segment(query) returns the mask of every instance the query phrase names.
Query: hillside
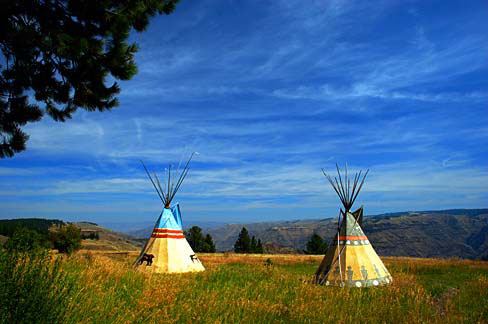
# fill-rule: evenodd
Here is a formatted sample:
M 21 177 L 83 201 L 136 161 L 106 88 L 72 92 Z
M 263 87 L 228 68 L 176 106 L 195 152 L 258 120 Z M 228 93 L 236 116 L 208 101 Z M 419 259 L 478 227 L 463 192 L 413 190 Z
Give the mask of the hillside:
M 100 226 L 94 223 L 84 222 L 80 222 L 76 223 L 71 223 L 80 228 L 82 234 L 86 236 L 91 233 L 95 233 L 98 234 L 99 239 L 82 239 L 82 249 L 87 250 L 123 251 L 127 251 L 140 250 L 143 244 L 143 240 L 139 240 L 127 234 L 116 232 Z M 46 234 L 51 226 L 64 225 L 65 222 L 58 220 L 31 218 L 27 218 L 25 219 L 16 219 L 0 220 L 0 245 L 3 245 L 6 241 L 15 231 L 18 227 L 25 227 Z
M 97 225 L 97 224 L 85 222 L 72 223 L 81 229 L 82 234 L 97 233 L 99 237 L 99 240 L 86 239 L 82 240 L 82 249 L 87 250 L 123 251 L 141 250 L 143 244 L 142 242 L 129 235 L 113 231 Z
M 488 258 L 488 209 L 479 209 L 475 210 L 448 210 L 442 211 L 408 212 L 370 216 L 365 218 L 363 227 L 366 234 L 380 255 L 421 257 L 450 257 L 473 258 Z M 245 226 L 251 234 L 265 242 L 271 242 L 278 245 L 299 250 L 304 249 L 306 243 L 313 233 L 317 233 L 329 241 L 333 236 L 337 227 L 337 219 L 323 219 L 321 220 L 303 220 L 280 222 L 241 224 L 230 224 L 220 228 L 207 230 L 213 237 L 218 250 L 231 250 L 241 228 Z
M 488 209 L 473 209 L 467 210 L 457 209 L 457 210 L 405 212 L 384 214 L 365 217 L 363 228 L 379 255 L 396 256 L 425 257 L 451 257 L 488 259 Z M 337 219 L 324 219 L 320 220 L 300 220 L 281 222 L 267 222 L 247 224 L 230 224 L 217 228 L 204 228 L 204 231 L 211 234 L 219 251 L 227 251 L 232 249 L 239 233 L 243 226 L 247 228 L 250 233 L 260 239 L 269 253 L 290 253 L 303 250 L 307 241 L 313 233 L 317 233 L 328 241 L 332 238 L 337 227 Z M 82 244 L 84 250 L 134 251 L 140 250 L 152 227 L 139 231 L 139 238 L 110 230 L 92 223 L 80 222 L 75 224 L 86 234 L 93 232 L 98 233 L 99 240 L 84 239 Z M 10 221 L 3 221 L 3 224 L 9 223 L 8 229 L 11 230 Z M 34 223 L 43 223 L 37 218 Z
M 21 227 L 25 227 L 39 232 L 43 232 L 47 233 L 48 229 L 52 226 L 57 225 L 61 225 L 66 224 L 62 221 L 53 219 L 29 218 L 21 218 L 19 219 L 4 219 L 0 220 L 0 235 L 10 237 L 14 233 L 17 228 Z

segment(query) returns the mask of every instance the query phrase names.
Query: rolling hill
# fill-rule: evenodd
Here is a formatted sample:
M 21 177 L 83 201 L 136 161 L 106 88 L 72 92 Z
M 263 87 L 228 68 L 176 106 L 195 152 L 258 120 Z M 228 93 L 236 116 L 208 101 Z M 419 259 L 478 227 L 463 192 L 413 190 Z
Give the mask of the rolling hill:
M 397 256 L 428 257 L 488 258 L 488 209 L 458 210 L 406 212 L 367 216 L 364 221 L 363 226 L 364 231 L 380 255 Z M 229 224 L 224 227 L 206 230 L 213 236 L 218 250 L 231 250 L 241 228 L 246 227 L 250 233 L 265 242 L 271 242 L 280 246 L 301 251 L 312 234 L 316 233 L 330 241 L 335 233 L 337 226 L 337 219 L 323 219 L 321 220 L 301 220 L 281 222 L 242 224 Z
M 82 249 L 87 250 L 121 251 L 128 251 L 139 250 L 142 248 L 143 244 L 142 240 L 138 240 L 132 236 L 122 233 L 113 231 L 93 223 L 85 222 L 72 223 L 81 229 L 82 234 L 97 233 L 99 238 L 98 240 L 86 239 L 82 240 Z
M 488 259 L 488 209 L 457 209 L 453 210 L 408 212 L 393 213 L 369 216 L 365 217 L 363 227 L 364 231 L 379 254 L 385 256 L 437 257 L 450 257 Z M 266 222 L 246 224 L 229 224 L 219 227 L 204 228 L 204 232 L 211 234 L 219 251 L 228 251 L 233 249 L 233 245 L 242 227 L 246 227 L 250 233 L 260 239 L 264 243 L 265 249 L 268 253 L 290 253 L 299 252 L 304 249 L 307 241 L 313 233 L 317 233 L 328 241 L 334 236 L 337 226 L 337 219 L 322 219 L 320 220 L 300 220 L 276 222 Z M 152 230 L 152 227 L 136 231 L 130 235 L 113 231 L 93 223 L 82 222 L 74 224 L 85 233 L 96 232 L 100 236 L 98 240 L 83 239 L 83 249 L 92 250 L 133 251 L 140 249 Z
M 87 250 L 122 251 L 127 251 L 140 250 L 143 244 L 144 240 L 139 240 L 127 234 L 116 232 L 100 226 L 94 223 L 84 222 L 80 222 L 76 223 L 71 223 L 81 229 L 82 236 L 89 236 L 90 233 L 97 234 L 98 239 L 82 239 L 82 249 Z M 57 226 L 66 224 L 64 221 L 58 220 L 34 218 L 26 218 L 24 219 L 12 219 L 0 220 L 0 245 L 3 245 L 8 239 L 18 228 L 23 227 L 38 231 L 38 232 L 47 234 L 51 226 Z

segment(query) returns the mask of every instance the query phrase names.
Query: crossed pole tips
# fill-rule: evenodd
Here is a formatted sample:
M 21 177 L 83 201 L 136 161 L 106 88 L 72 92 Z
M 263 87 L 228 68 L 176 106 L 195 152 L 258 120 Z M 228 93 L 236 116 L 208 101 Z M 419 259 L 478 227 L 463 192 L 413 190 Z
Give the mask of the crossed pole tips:
M 163 187 L 155 171 L 152 177 L 146 166 L 142 160 L 140 160 L 145 170 L 147 175 L 151 182 L 159 197 L 164 204 L 165 208 L 169 208 L 171 203 L 188 173 L 190 169 L 189 165 L 194 155 L 199 155 L 200 153 L 196 152 L 192 152 L 181 173 L 178 176 L 178 172 L 179 166 L 176 172 L 177 179 L 176 183 L 171 182 L 171 164 L 169 164 L 168 169 L 168 175 L 167 179 L 166 192 Z
M 332 177 L 328 174 L 327 174 L 323 168 L 321 169 L 324 175 L 330 183 L 335 191 L 338 195 L 345 208 L 345 212 L 349 211 L 354 203 L 363 185 L 367 175 L 369 172 L 369 168 L 363 175 L 361 170 L 357 173 L 355 173 L 353 181 L 351 187 L 351 180 L 348 175 L 347 164 L 345 166 L 345 171 L 344 178 L 341 173 L 337 163 L 336 164 L 336 168 L 338 177 Z

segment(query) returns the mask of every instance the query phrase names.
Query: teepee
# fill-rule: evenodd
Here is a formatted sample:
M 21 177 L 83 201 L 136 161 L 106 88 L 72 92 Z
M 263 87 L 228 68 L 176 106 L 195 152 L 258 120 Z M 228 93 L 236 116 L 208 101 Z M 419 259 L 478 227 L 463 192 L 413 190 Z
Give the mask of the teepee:
M 152 177 L 143 162 L 144 168 L 159 197 L 163 203 L 164 207 L 155 225 L 151 235 L 148 240 L 135 263 L 136 267 L 158 273 L 177 273 L 197 271 L 204 271 L 205 269 L 200 261 L 195 254 L 185 237 L 183 232 L 181 214 L 178 203 L 171 208 L 171 203 L 179 189 L 189 170 L 188 166 L 194 154 L 192 154 L 181 173 L 177 179 L 176 183 L 171 182 L 171 165 L 168 169 L 167 184 L 164 189 L 156 174 Z
M 352 182 L 347 173 L 347 165 L 345 171 L 345 175 L 343 178 L 337 165 L 336 165 L 338 176 L 333 179 L 322 170 L 324 174 L 338 195 L 343 205 L 344 210 L 340 209 L 337 232 L 330 244 L 326 253 L 315 275 L 315 283 L 330 286 L 365 287 L 385 285 L 392 283 L 392 277 L 375 251 L 362 229 L 363 209 L 362 207 L 351 213 L 351 208 L 363 185 L 369 170 L 361 178 L 362 172 L 356 173 Z

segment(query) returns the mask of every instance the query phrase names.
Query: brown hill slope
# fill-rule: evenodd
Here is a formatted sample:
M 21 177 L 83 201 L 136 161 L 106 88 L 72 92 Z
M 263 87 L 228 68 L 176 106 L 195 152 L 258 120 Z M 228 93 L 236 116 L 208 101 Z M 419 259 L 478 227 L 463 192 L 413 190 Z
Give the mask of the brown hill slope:
M 82 249 L 87 250 L 123 251 L 128 251 L 141 250 L 143 243 L 129 235 L 113 231 L 97 225 L 97 224 L 85 222 L 72 223 L 81 229 L 82 233 L 86 235 L 92 233 L 97 233 L 99 237 L 99 240 L 86 239 L 82 240 Z
M 443 257 L 484 258 L 488 257 L 488 209 L 479 209 L 477 210 L 453 210 L 418 212 L 414 213 L 408 212 L 372 216 L 365 218 L 363 228 L 376 250 L 381 255 L 423 257 Z M 270 242 L 285 247 L 297 249 L 304 249 L 306 243 L 313 233 L 317 233 L 328 241 L 332 238 L 337 227 L 337 219 L 324 219 L 322 220 L 305 220 L 282 222 L 243 224 L 230 224 L 221 228 L 208 230 L 214 239 L 218 250 L 231 250 L 241 228 L 246 227 L 250 233 L 265 242 Z

